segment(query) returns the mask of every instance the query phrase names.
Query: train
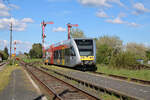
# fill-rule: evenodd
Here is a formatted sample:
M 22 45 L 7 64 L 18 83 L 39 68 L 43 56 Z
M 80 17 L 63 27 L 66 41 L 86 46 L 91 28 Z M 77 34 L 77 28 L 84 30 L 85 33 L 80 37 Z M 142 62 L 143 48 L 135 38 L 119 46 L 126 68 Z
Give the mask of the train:
M 90 38 L 72 38 L 55 44 L 54 44 L 48 47 L 45 51 L 45 62 L 46 64 L 50 64 L 55 65 L 68 67 L 77 69 L 82 70 L 94 71 L 97 70 L 96 63 L 96 44 L 94 39 Z

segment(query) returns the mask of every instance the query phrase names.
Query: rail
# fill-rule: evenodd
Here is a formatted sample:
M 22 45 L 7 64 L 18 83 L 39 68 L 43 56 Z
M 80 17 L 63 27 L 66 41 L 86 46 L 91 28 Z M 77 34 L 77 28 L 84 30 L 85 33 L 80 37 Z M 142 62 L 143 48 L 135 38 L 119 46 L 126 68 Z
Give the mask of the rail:
M 103 91 L 107 93 L 112 94 L 118 97 L 122 100 L 126 100 L 129 99 L 134 100 L 138 100 L 139 98 L 131 96 L 132 95 L 128 95 L 119 91 L 104 87 L 101 87 L 97 85 L 90 83 L 84 80 L 82 80 L 72 77 L 66 75 L 59 72 L 55 71 L 54 70 L 43 67 L 39 67 L 43 69 L 43 70 L 50 71 L 51 71 L 68 79 L 73 80 L 79 83 L 80 83 L 85 86 L 90 87 L 98 91 Z
M 54 90 L 50 88 L 46 85 L 48 84 L 46 84 L 42 81 L 30 70 L 29 69 L 31 68 L 26 67 L 29 65 L 26 65 L 25 69 L 38 81 L 39 81 L 40 84 L 46 89 L 48 93 L 51 93 L 49 94 L 50 96 L 52 92 L 53 93 L 55 98 L 59 98 L 57 99 L 62 100 L 64 99 L 54 91 L 52 91 Z M 71 87 L 75 88 L 76 90 L 80 91 L 87 96 L 84 97 L 90 96 L 88 97 L 93 98 L 90 100 L 101 100 L 97 98 L 79 89 L 61 80 L 56 78 L 57 77 L 52 76 L 46 72 L 38 68 L 34 67 L 34 70 L 37 70 L 41 72 L 41 73 L 45 73 L 43 74 L 50 76 L 48 77 L 52 77 L 64 83 L 65 84 L 66 84 Z M 31 66 L 30 65 L 30 67 L 31 67 Z

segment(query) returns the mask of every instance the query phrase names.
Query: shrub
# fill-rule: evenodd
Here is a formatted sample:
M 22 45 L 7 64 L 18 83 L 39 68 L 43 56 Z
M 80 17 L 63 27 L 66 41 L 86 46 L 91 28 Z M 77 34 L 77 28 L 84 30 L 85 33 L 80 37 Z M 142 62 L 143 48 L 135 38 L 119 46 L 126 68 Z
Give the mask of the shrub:
M 100 45 L 97 49 L 97 55 L 96 53 L 97 63 L 100 64 L 109 64 L 110 59 L 111 55 L 111 51 L 113 50 L 106 45 Z
M 138 62 L 136 60 L 136 55 L 130 52 L 121 52 L 116 55 L 111 57 L 110 63 L 110 67 L 111 66 L 114 68 L 120 68 L 131 69 L 135 69 L 135 68 L 138 64 Z

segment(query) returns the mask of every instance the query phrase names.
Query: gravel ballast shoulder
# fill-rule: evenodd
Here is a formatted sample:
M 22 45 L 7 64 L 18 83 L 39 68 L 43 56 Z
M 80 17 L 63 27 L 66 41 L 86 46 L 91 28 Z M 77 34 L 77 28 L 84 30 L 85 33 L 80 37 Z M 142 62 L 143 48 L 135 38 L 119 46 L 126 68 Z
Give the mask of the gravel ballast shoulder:
M 99 75 L 92 74 L 84 72 L 76 71 L 63 70 L 59 69 L 54 69 L 52 70 L 59 71 L 59 73 L 61 73 L 71 77 L 85 81 L 89 83 L 91 83 L 97 86 L 103 87 L 109 89 L 111 89 L 115 91 L 118 91 L 123 94 L 137 98 L 140 100 L 150 100 L 150 86 L 146 85 L 141 85 L 136 83 L 124 81 L 122 80 L 111 78 Z

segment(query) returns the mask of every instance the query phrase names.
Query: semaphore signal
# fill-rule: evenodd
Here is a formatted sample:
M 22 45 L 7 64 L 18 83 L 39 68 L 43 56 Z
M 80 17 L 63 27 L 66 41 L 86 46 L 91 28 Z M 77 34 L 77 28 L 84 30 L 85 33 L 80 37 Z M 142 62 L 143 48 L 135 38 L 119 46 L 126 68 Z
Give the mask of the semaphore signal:
M 78 27 L 80 25 L 76 24 L 71 24 L 69 23 L 67 24 L 68 28 L 68 41 L 70 38 L 71 28 L 74 27 Z
M 49 22 L 44 22 L 44 19 L 42 23 L 41 22 L 42 30 L 42 40 L 43 38 L 42 42 L 42 46 L 43 54 L 43 58 L 45 58 L 45 51 L 44 42 L 44 38 L 46 38 L 45 32 L 45 28 L 47 24 L 53 24 L 55 23 L 51 21 Z

